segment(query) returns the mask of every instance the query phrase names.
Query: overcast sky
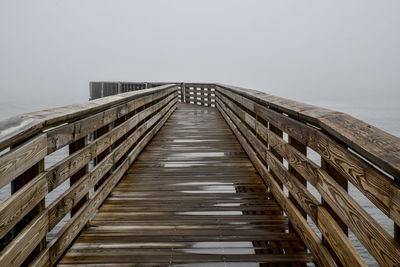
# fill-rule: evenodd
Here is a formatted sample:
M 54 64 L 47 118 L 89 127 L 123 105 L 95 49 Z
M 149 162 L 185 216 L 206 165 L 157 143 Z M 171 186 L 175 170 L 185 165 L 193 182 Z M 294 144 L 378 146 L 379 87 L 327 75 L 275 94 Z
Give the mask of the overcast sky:
M 34 1 L 0 0 L 0 81 L 1 103 L 26 103 L 28 109 L 52 105 L 60 105 L 85 101 L 88 97 L 88 81 L 93 80 L 155 81 L 197 81 L 226 83 L 261 90 L 276 95 L 316 104 L 329 100 L 351 99 L 357 106 L 372 102 L 397 108 L 400 94 L 400 1 L 348 1 L 298 1 L 254 1 L 212 0 L 208 1 L 172 0 L 157 1 L 109 0 L 62 0 Z

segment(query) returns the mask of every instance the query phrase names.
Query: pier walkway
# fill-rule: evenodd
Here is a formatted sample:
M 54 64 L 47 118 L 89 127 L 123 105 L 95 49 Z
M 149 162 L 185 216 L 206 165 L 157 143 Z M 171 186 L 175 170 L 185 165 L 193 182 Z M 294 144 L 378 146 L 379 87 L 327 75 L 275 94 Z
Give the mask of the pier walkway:
M 131 265 L 135 263 L 142 265 L 163 265 L 197 263 L 203 266 L 259 266 L 259 263 L 270 263 L 265 266 L 302 266 L 311 259 L 295 234 L 288 231 L 288 222 L 230 129 L 217 109 L 187 104 L 179 104 L 177 109 L 145 149 L 106 200 L 88 226 L 73 244 L 61 261 L 59 267 L 79 264 L 124 265 Z
M 365 267 L 369 265 L 400 266 L 400 138 L 392 135 L 347 114 L 270 95 L 259 91 L 222 84 L 173 82 L 90 82 L 91 101 L 19 115 L 0 122 L 0 190 L 10 191 L 0 206 L 0 266 L 148 266 L 343 266 Z

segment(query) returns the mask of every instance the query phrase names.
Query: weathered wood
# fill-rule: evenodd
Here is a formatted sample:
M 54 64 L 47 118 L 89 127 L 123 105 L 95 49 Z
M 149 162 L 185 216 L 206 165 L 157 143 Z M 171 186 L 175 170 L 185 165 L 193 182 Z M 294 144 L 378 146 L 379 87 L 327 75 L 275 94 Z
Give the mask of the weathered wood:
M 174 95 L 174 87 L 166 90 L 152 94 L 153 95 L 144 96 L 126 103 L 82 119 L 72 123 L 47 131 L 48 141 L 48 154 L 53 152 L 75 141 L 76 141 L 92 132 L 96 131 L 103 127 L 133 111 L 134 110 L 168 95 Z
M 86 136 L 82 138 L 69 145 L 69 153 L 72 154 L 88 145 L 88 137 Z M 86 164 L 79 170 L 73 175 L 70 178 L 70 186 L 71 186 L 76 183 L 81 179 L 85 179 L 83 178 L 88 172 L 88 165 Z M 84 202 L 88 201 L 89 194 L 87 193 L 81 200 L 72 207 L 71 212 L 71 216 L 72 216 L 83 206 Z
M 47 182 L 43 173 L 27 183 L 20 189 L 9 197 L 7 200 L 0 204 L 0 237 L 2 237 L 9 231 L 35 207 L 43 200 L 47 193 Z
M 155 122 L 169 110 L 176 102 L 171 102 L 153 118 L 140 126 L 135 132 L 131 134 L 125 142 L 114 150 L 106 155 L 89 173 L 81 178 L 79 182 L 75 183 L 52 203 L 49 207 L 49 228 L 51 229 L 72 209 L 74 205 L 82 199 L 95 185 L 99 186 L 98 184 L 100 180 L 107 181 L 104 178 L 111 170 L 115 163 L 121 159 L 122 155 L 126 153 L 131 146 L 140 138 L 145 131 L 153 126 Z
M 0 157 L 0 188 L 14 180 L 18 176 L 22 174 L 45 157 L 46 155 L 47 144 L 46 139 L 46 134 L 42 134 L 29 140 L 8 152 Z
M 139 122 L 176 97 L 176 94 L 172 94 L 165 99 L 131 117 L 127 122 L 109 131 L 108 128 L 99 132 L 97 138 L 87 146 L 81 150 L 76 152 L 47 170 L 48 171 L 49 191 L 51 191 L 85 165 L 91 160 L 98 156 L 111 146 L 115 141 L 135 127 Z M 104 131 L 106 135 L 101 132 Z M 105 152 L 103 156 L 104 158 Z
M 320 154 L 323 159 L 334 167 L 339 173 L 345 177 L 383 212 L 397 223 L 400 223 L 400 207 L 393 196 L 400 194 L 399 187 L 394 184 L 390 179 L 367 163 L 353 154 L 344 147 L 333 140 L 321 132 L 300 122 L 262 106 L 242 96 L 238 96 L 221 89 L 221 93 L 226 93 L 233 99 L 254 112 L 265 120 L 270 121 L 276 126 L 287 133 L 303 144 L 308 146 Z M 231 107 L 233 102 L 229 100 L 224 99 Z
M 45 237 L 48 228 L 47 219 L 47 212 L 43 212 L 33 219 L 18 235 L 5 249 L 0 252 L 0 266 L 18 266 L 23 264 L 27 257 L 31 254 L 34 249 L 38 247 Z
M 392 261 L 396 262 L 395 254 L 398 249 L 389 236 L 376 221 L 375 221 L 353 200 L 346 193 L 341 191 L 338 184 L 325 172 L 321 171 L 321 169 L 284 141 L 272 131 L 268 131 L 268 141 L 271 147 L 275 148 L 277 152 L 287 160 L 289 164 L 293 166 L 302 176 L 307 178 L 320 192 L 324 199 L 326 195 L 330 197 L 330 203 L 336 202 L 335 212 L 341 212 L 341 219 L 346 220 L 346 224 L 350 227 L 359 239 L 376 258 L 382 257 L 377 260 L 383 263 L 387 260 L 386 257 L 390 258 L 388 262 Z M 228 100 L 223 96 L 218 95 L 218 97 L 227 101 L 229 105 L 237 111 L 238 107 Z M 371 239 L 376 238 L 380 241 L 374 241 L 380 244 L 382 247 L 372 245 Z M 358 214 L 358 223 L 353 222 L 355 210 Z M 325 188 L 335 188 L 335 196 Z M 244 120 L 249 118 L 239 112 Z M 337 202 L 340 198 L 343 199 L 338 206 Z M 381 256 L 383 253 L 389 253 L 389 256 Z M 322 185 L 325 183 L 329 184 L 330 186 Z M 364 228 L 360 227 L 364 223 Z M 347 210 L 344 208 L 349 205 Z M 332 187 L 332 183 L 336 184 Z M 321 177 L 323 180 L 321 183 Z
M 63 253 L 68 246 L 91 217 L 107 196 L 137 156 L 138 154 L 161 127 L 174 110 L 173 106 L 160 122 L 139 142 L 135 148 L 118 168 L 114 170 L 110 177 L 102 184 L 99 187 L 95 193 L 63 228 L 56 237 L 49 245 L 47 249 L 49 252 L 49 259 L 51 265 L 55 263 Z
M 253 90 L 217 84 L 217 91 L 222 88 L 251 99 L 259 104 L 272 107 L 287 114 L 297 118 L 302 121 L 316 125 L 337 138 L 356 151 L 389 173 L 396 177 L 400 177 L 400 139 L 366 123 L 346 114 L 301 103 L 273 96 Z
M 297 210 L 293 204 L 286 198 L 280 186 L 269 174 L 266 168 L 261 162 L 254 151 L 247 142 L 233 122 L 225 112 L 225 109 L 217 103 L 217 107 L 230 127 L 237 137 L 239 141 L 260 174 L 271 190 L 277 198 L 278 202 L 281 207 L 285 211 L 296 228 L 297 232 L 307 246 L 312 252 L 314 257 L 316 257 L 317 261 L 324 266 L 336 266 L 336 264 L 327 250 L 323 245 L 322 242 L 308 224 L 301 214 Z
M 176 87 L 172 84 L 170 84 L 148 89 L 124 93 L 119 95 L 102 98 L 80 104 L 76 104 L 68 106 L 50 109 L 16 116 L 4 121 L 0 121 L 0 150 L 21 142 L 23 140 L 47 128 L 64 123 L 77 120 L 97 113 L 110 108 L 110 107 L 130 101 L 136 98 L 152 94 L 166 89 Z
M 353 246 L 348 238 L 346 233 L 342 231 L 341 226 L 334 220 L 329 211 L 324 208 L 321 205 L 318 209 L 318 220 L 317 224 L 323 236 L 327 241 L 337 257 L 339 258 L 341 263 L 345 266 L 367 266 L 361 258 Z
M 105 263 L 103 255 L 109 255 L 108 263 L 118 264 L 122 262 L 137 263 L 160 261 L 168 256 L 168 264 L 198 262 L 207 262 L 210 258 L 215 262 L 250 262 L 262 260 L 281 263 L 310 261 L 310 256 L 303 252 L 298 253 L 290 249 L 299 247 L 299 241 L 294 235 L 281 231 L 287 228 L 287 224 L 274 199 L 267 194 L 265 187 L 247 158 L 228 151 L 234 146 L 236 152 L 240 147 L 216 110 L 192 105 L 178 105 L 178 109 L 131 167 L 125 176 L 107 199 L 91 222 L 60 262 L 61 265 L 82 262 L 89 264 Z M 208 148 L 196 148 L 192 154 L 183 148 L 191 149 L 196 140 L 204 140 L 204 145 L 212 149 L 215 153 L 227 155 L 215 157 L 215 167 L 225 174 L 223 180 L 216 177 L 215 169 L 209 167 L 210 160 Z M 199 242 L 205 242 L 211 246 L 226 246 L 227 254 L 218 253 L 220 248 L 206 248 L 219 254 L 201 253 L 201 249 L 192 246 Z M 251 253 L 239 253 L 242 255 L 230 255 L 233 249 L 245 249 L 247 245 Z M 183 122 L 186 130 L 193 129 L 198 131 L 196 136 L 188 135 L 183 131 L 179 132 Z M 223 135 L 216 146 L 207 142 L 216 138 Z M 287 251 L 278 255 L 271 255 L 272 250 Z M 171 196 L 169 200 L 158 201 L 156 196 L 165 197 Z M 253 182 L 250 184 L 243 183 L 233 185 L 233 181 Z M 186 252 L 179 248 L 191 248 L 195 250 Z M 184 158 L 171 159 L 181 153 Z M 224 181 L 231 189 L 225 191 Z M 185 141 L 178 147 L 176 141 Z M 117 241 L 119 248 L 112 248 Z M 246 201 L 247 205 L 241 205 L 241 201 Z M 231 206 L 232 202 L 240 205 Z M 225 175 L 230 172 L 236 175 Z M 140 181 L 143 174 L 146 178 Z M 212 187 L 216 187 L 214 194 Z

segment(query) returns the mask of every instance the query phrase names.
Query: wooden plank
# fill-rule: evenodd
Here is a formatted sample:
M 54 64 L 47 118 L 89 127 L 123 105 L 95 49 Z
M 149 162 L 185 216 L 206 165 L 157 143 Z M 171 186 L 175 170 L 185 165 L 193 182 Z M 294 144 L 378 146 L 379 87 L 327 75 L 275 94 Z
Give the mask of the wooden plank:
M 113 106 L 127 102 L 139 97 L 153 94 L 160 91 L 175 87 L 175 85 L 171 84 L 169 85 L 163 85 L 159 87 L 120 94 L 116 96 L 112 96 L 98 99 L 88 102 L 62 107 L 19 115 L 0 122 L 0 150 L 21 142 L 27 138 L 47 128 L 64 123 L 72 121 L 95 114 L 104 110 L 108 109 Z
M 324 208 L 321 205 L 318 209 L 318 220 L 317 224 L 322 233 L 324 237 L 330 245 L 330 246 L 340 260 L 343 266 L 367 266 L 353 246 L 348 238 L 346 233 L 342 231 L 341 226 L 334 220 L 329 212 Z
M 278 110 L 293 116 L 301 120 L 318 126 L 350 147 L 389 173 L 396 177 L 400 177 L 400 139 L 364 122 L 344 113 L 334 111 L 313 106 L 273 96 L 263 93 L 257 91 L 222 85 L 217 85 L 217 91 L 222 88 L 243 96 L 247 97 L 262 105 L 274 107 Z
M 187 263 L 208 261 L 207 254 L 179 250 L 179 248 L 190 248 L 191 244 L 210 246 L 226 246 L 225 250 L 235 250 L 239 245 L 252 248 L 250 254 L 242 254 L 237 256 L 225 255 L 231 262 L 254 262 L 270 256 L 266 251 L 292 251 L 292 253 L 276 255 L 276 262 L 308 262 L 312 259 L 304 252 L 297 254 L 291 249 L 300 246 L 297 236 L 281 231 L 287 228 L 287 221 L 281 213 L 274 200 L 267 191 L 259 177 L 246 157 L 237 157 L 237 153 L 231 153 L 233 143 L 236 151 L 241 149 L 236 140 L 229 138 L 222 139 L 220 145 L 208 144 L 218 150 L 220 157 L 214 157 L 215 165 L 230 164 L 225 167 L 217 167 L 213 168 L 205 155 L 195 153 L 207 148 L 198 148 L 190 154 L 194 161 L 201 164 L 186 167 L 179 158 L 174 159 L 170 156 L 179 153 L 171 149 L 180 140 L 184 141 L 194 139 L 212 140 L 215 136 L 204 134 L 211 131 L 221 131 L 226 136 L 233 136 L 216 109 L 190 105 L 178 105 L 178 109 L 137 159 L 139 152 L 135 151 L 132 155 L 136 160 L 125 176 L 104 203 L 90 224 L 89 228 L 85 229 L 60 263 L 65 264 L 83 260 L 87 263 L 108 263 L 119 264 L 115 257 L 111 256 L 105 261 L 104 255 L 118 255 L 119 261 L 143 264 L 143 256 L 147 256 L 146 261 L 151 261 L 152 257 L 161 259 L 168 254 L 168 263 L 175 262 Z M 195 137 L 176 130 L 193 124 L 206 126 L 199 129 Z M 214 259 L 224 263 L 224 258 L 215 253 Z M 217 118 L 219 127 L 210 128 Z M 220 168 L 224 176 L 220 177 L 215 168 Z M 152 138 L 149 136 L 141 140 L 146 143 Z M 174 138 L 166 138 L 171 132 L 175 133 Z M 154 152 L 152 146 L 165 153 Z M 182 145 L 190 145 L 190 142 L 182 142 Z M 166 198 L 169 200 L 159 200 L 159 197 Z
M 314 257 L 317 259 L 318 263 L 324 266 L 336 266 L 336 264 L 322 242 L 308 224 L 302 215 L 290 201 L 286 197 L 281 189 L 279 184 L 270 176 L 265 166 L 261 162 L 254 151 L 247 142 L 233 122 L 228 116 L 218 102 L 217 107 L 235 134 L 252 161 L 258 171 L 273 192 L 275 197 L 277 197 L 278 202 L 282 209 L 286 212 L 294 226 L 296 227 L 297 232 L 301 237 L 303 241 L 312 252 Z
M 109 124 L 117 119 L 122 117 L 136 109 L 141 107 L 149 103 L 157 100 L 169 95 L 169 99 L 175 97 L 175 89 L 172 88 L 150 95 L 139 98 L 129 102 L 82 119 L 66 125 L 47 131 L 48 141 L 48 154 L 49 154 L 89 134 Z
M 318 204 L 316 200 L 306 189 L 303 184 L 290 174 L 286 170 L 280 161 L 280 160 L 275 157 L 274 154 L 268 154 L 271 155 L 267 157 L 268 165 L 274 170 L 276 170 L 276 173 L 292 194 L 304 208 L 308 213 L 316 224 L 319 226 L 317 220 L 318 217 L 316 208 Z M 339 251 L 338 247 L 342 249 L 348 250 L 349 248 L 353 249 L 349 251 L 355 251 L 351 244 L 347 238 L 343 240 L 330 237 L 328 237 L 328 241 L 334 245 L 337 253 L 342 253 L 343 256 L 345 254 Z M 224 111 L 228 113 L 231 118 L 237 124 L 239 119 L 231 112 L 225 106 Z M 340 228 L 341 227 L 335 225 L 330 228 L 333 232 L 338 233 L 344 234 Z M 245 136 L 251 135 L 253 136 L 249 139 L 254 148 L 258 145 L 253 141 L 255 137 L 251 132 L 247 132 Z M 324 214 L 320 216 L 326 216 L 325 221 L 329 218 L 333 220 L 331 216 L 326 217 L 328 215 Z M 354 261 L 354 257 L 358 258 L 360 256 L 356 255 L 349 259 Z M 247 131 L 242 126 L 240 131 Z M 343 261 L 343 257 L 340 257 L 340 260 Z M 322 210 L 326 213 L 326 209 Z M 319 208 L 320 210 L 323 208 Z
M 114 165 L 142 135 L 145 131 L 153 126 L 155 122 L 171 108 L 176 102 L 171 102 L 155 116 L 155 118 L 148 121 L 139 127 L 135 132 L 131 134 L 125 142 L 114 150 L 106 155 L 101 162 L 97 165 L 86 175 L 82 177 L 79 181 L 75 183 L 56 199 L 49 207 L 49 229 L 51 229 L 73 208 L 74 204 L 80 201 L 89 191 L 92 187 L 99 183 L 107 173 L 111 170 Z
M 174 110 L 173 106 L 164 117 L 138 144 L 133 151 L 129 154 L 127 158 L 98 189 L 95 193 L 63 228 L 56 237 L 50 244 L 47 249 L 49 252 L 50 264 L 54 264 L 63 253 L 68 246 L 84 226 L 114 187 L 128 168 L 130 164 L 134 161 L 137 156 L 147 143 L 161 127 Z
M 49 191 L 51 191 L 67 179 L 74 174 L 91 160 L 98 156 L 113 143 L 118 139 L 136 126 L 140 122 L 139 118 L 143 119 L 147 117 L 142 114 L 146 114 L 149 115 L 175 97 L 171 96 L 148 108 L 140 112 L 121 125 L 113 129 L 105 134 L 104 135 L 99 131 L 100 135 L 91 143 L 84 148 L 78 151 L 51 167 L 48 171 Z
M 0 204 L 0 239 L 9 231 L 27 214 L 41 201 L 43 200 L 47 193 L 47 182 L 44 173 L 36 177 L 26 184 L 20 189 L 15 193 L 10 196 L 7 200 Z
M 0 188 L 14 180 L 18 176 L 22 174 L 45 157 L 47 148 L 46 134 L 42 134 L 29 140 L 8 152 L 0 157 Z
M 18 266 L 24 263 L 26 259 L 31 253 L 40 243 L 44 239 L 48 229 L 47 216 L 47 212 L 43 212 L 32 220 L 16 238 L 4 249 L 0 253 L 0 266 Z
M 72 154 L 88 145 L 88 137 L 86 136 L 69 145 L 69 153 Z M 70 178 L 70 186 L 71 186 L 76 183 L 81 179 L 84 179 L 86 173 L 87 175 L 88 171 L 88 165 L 86 164 L 78 171 L 73 175 Z M 72 216 L 83 206 L 84 202 L 88 201 L 89 194 L 87 193 L 83 198 L 72 207 L 71 212 L 71 216 Z
M 306 144 L 315 151 L 320 154 L 323 159 L 334 167 L 339 173 L 345 177 L 383 212 L 397 223 L 400 223 L 400 203 L 395 201 L 395 196 L 400 193 L 399 187 L 394 184 L 392 180 L 361 159 L 357 157 L 341 145 L 320 131 L 317 130 L 291 118 L 278 113 L 260 105 L 246 98 L 228 93 L 229 97 L 233 97 L 244 106 L 249 109 L 253 109 L 257 115 L 268 121 L 272 121 L 275 126 L 284 131 L 295 138 L 304 145 Z M 267 141 L 267 136 L 262 136 L 263 132 L 258 133 Z M 234 103 L 227 99 L 228 103 Z M 248 120 L 253 118 L 246 117 Z M 258 123 L 257 127 L 261 128 Z M 221 95 L 222 99 L 225 96 Z

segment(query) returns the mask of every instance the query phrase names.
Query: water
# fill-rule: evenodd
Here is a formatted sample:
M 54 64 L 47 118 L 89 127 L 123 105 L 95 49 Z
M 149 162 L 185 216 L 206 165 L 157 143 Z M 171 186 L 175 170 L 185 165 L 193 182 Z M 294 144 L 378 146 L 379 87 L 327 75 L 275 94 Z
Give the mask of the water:
M 379 106 L 375 102 L 371 110 L 371 105 L 365 104 L 355 104 L 351 102 L 341 102 L 313 100 L 308 103 L 331 109 L 344 112 L 373 125 L 396 136 L 400 136 L 400 108 L 394 105 L 386 106 L 382 102 Z M 360 193 L 353 186 L 349 185 L 349 192 L 368 213 L 382 225 L 384 229 L 393 235 L 393 223 L 381 212 L 372 206 L 371 202 Z M 44 102 L 40 104 L 12 103 L 1 101 L 0 110 L 0 120 L 19 114 L 51 107 L 49 104 Z M 358 241 L 352 233 L 350 233 L 350 239 L 362 257 L 370 267 L 378 264 L 375 261 Z M 46 158 L 45 167 L 47 168 L 66 156 L 67 150 L 65 149 Z M 46 206 L 57 198 L 69 185 L 68 181 L 60 186 L 46 198 Z M 10 185 L 0 189 L 0 204 L 10 196 Z M 51 240 L 69 218 L 68 214 L 62 221 L 52 232 L 48 234 L 47 239 Z M 312 160 L 319 164 L 320 158 L 309 151 Z M 320 197 L 317 191 L 309 185 L 309 189 L 319 200 Z M 52 102 L 52 105 L 64 105 L 67 103 L 56 103 Z M 313 225 L 311 221 L 309 220 L 310 224 Z M 212 155 L 215 157 L 220 155 Z M 315 225 L 313 228 L 316 229 Z

